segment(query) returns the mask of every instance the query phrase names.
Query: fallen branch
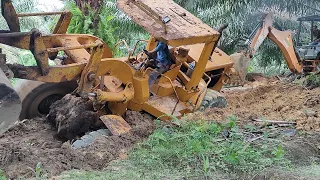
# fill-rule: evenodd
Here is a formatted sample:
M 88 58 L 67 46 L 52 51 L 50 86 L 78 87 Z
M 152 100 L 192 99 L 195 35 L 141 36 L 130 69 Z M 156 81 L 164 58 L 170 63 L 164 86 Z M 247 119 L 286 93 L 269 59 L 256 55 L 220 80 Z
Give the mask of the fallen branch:
M 256 140 L 263 138 L 265 136 L 261 135 L 263 136 L 260 136 L 247 140 L 247 142 L 251 142 L 250 143 Z
M 270 120 L 256 119 L 251 119 L 254 121 L 258 122 L 262 122 L 272 124 L 292 124 L 296 125 L 296 122 L 281 121 Z

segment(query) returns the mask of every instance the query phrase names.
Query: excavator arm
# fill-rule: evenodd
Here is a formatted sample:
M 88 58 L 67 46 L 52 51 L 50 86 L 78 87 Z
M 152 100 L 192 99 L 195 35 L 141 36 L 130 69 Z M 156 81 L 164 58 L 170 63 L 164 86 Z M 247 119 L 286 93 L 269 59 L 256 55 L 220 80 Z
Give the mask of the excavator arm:
M 276 44 L 280 49 L 289 68 L 291 72 L 296 73 L 301 73 L 303 72 L 303 68 L 302 64 L 299 63 L 298 58 L 295 52 L 295 51 L 291 34 L 291 32 L 287 31 L 280 31 L 272 27 L 269 27 L 268 29 L 269 31 L 268 38 Z
M 303 66 L 299 63 L 297 55 L 296 55 L 290 30 L 288 31 L 280 31 L 273 27 L 273 18 L 271 13 L 264 15 L 263 19 L 256 27 L 249 37 L 246 43 L 247 45 L 247 49 L 240 53 L 235 53 L 230 56 L 234 62 L 234 80 L 231 80 L 232 84 L 244 84 L 248 66 L 251 59 L 257 52 L 260 47 L 266 38 L 268 38 L 276 44 L 280 49 L 289 68 L 291 72 L 296 73 L 303 73 Z
M 257 30 L 251 42 L 249 41 L 249 47 L 250 57 L 254 56 L 259 48 L 262 44 L 266 38 L 268 38 L 277 45 L 280 49 L 284 57 L 289 69 L 294 73 L 302 73 L 303 68 L 302 67 L 299 62 L 294 47 L 291 32 L 289 31 L 280 31 L 273 27 L 273 18 L 271 13 L 268 13 L 260 24 L 260 26 Z

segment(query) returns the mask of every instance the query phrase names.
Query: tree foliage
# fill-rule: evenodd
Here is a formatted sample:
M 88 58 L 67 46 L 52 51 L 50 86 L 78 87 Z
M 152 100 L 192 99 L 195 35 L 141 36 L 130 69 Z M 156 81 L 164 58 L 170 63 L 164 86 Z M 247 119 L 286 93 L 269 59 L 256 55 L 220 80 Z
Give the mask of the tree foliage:
M 298 30 L 298 23 L 296 20 L 299 16 L 314 14 L 320 9 L 320 4 L 318 0 L 292 0 L 288 1 L 284 0 L 242 0 L 244 1 L 231 0 L 176 0 L 176 2 L 197 16 L 212 27 L 217 29 L 222 24 L 228 23 L 229 27 L 224 33 L 220 43 L 220 47 L 229 54 L 239 50 L 257 23 L 261 20 L 261 16 L 265 13 L 272 12 L 274 15 L 276 28 L 280 30 Z M 258 66 L 266 67 L 276 63 L 279 67 L 284 61 L 283 57 L 279 49 L 271 41 L 265 41 L 259 50 L 255 58 L 258 62 Z M 310 36 L 310 26 L 306 25 L 302 27 L 305 33 L 301 35 L 305 38 Z

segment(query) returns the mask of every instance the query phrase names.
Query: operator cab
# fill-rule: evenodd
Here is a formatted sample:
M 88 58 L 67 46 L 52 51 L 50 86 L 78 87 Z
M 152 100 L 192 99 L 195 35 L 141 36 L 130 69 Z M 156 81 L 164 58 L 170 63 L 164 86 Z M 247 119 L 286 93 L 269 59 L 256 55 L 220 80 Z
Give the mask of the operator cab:
M 299 54 L 300 59 L 303 60 L 315 60 L 320 61 L 320 41 L 318 44 L 314 45 L 311 44 L 315 39 L 316 38 L 313 33 L 312 30 L 313 27 L 316 26 L 320 29 L 320 15 L 313 15 L 311 16 L 307 16 L 298 18 L 299 23 L 300 23 L 298 31 L 296 37 L 296 49 Z

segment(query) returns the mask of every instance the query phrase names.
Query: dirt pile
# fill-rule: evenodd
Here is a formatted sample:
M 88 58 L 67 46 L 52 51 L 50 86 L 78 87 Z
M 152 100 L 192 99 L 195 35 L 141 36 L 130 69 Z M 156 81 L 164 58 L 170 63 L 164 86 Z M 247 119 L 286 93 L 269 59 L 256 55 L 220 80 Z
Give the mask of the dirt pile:
M 274 78 L 263 78 L 244 87 L 227 89 L 223 90 L 228 102 L 228 107 L 223 109 L 219 108 L 209 109 L 202 113 L 197 113 L 188 118 L 198 118 L 200 117 L 204 119 L 221 121 L 234 114 L 239 119 L 239 123 L 245 124 L 255 118 L 267 120 L 292 121 L 297 123 L 297 129 L 320 131 L 320 88 L 317 88 L 310 90 L 295 85 L 283 83 Z
M 88 147 L 76 150 L 71 148 L 70 142 L 64 142 L 60 141 L 55 138 L 56 130 L 45 118 L 37 118 L 25 121 L 15 126 L 0 137 L 0 168 L 11 178 L 15 179 L 19 177 L 35 177 L 35 168 L 38 163 L 41 163 L 41 171 L 48 177 L 54 176 L 59 174 L 63 171 L 74 169 L 91 170 L 101 170 L 105 168 L 110 161 L 120 158 L 123 158 L 128 150 L 137 142 L 149 135 L 154 130 L 153 119 L 152 117 L 146 114 L 142 114 L 128 111 L 125 118 L 132 128 L 132 130 L 129 134 L 118 137 L 112 136 L 104 136 L 97 138 L 93 144 Z

